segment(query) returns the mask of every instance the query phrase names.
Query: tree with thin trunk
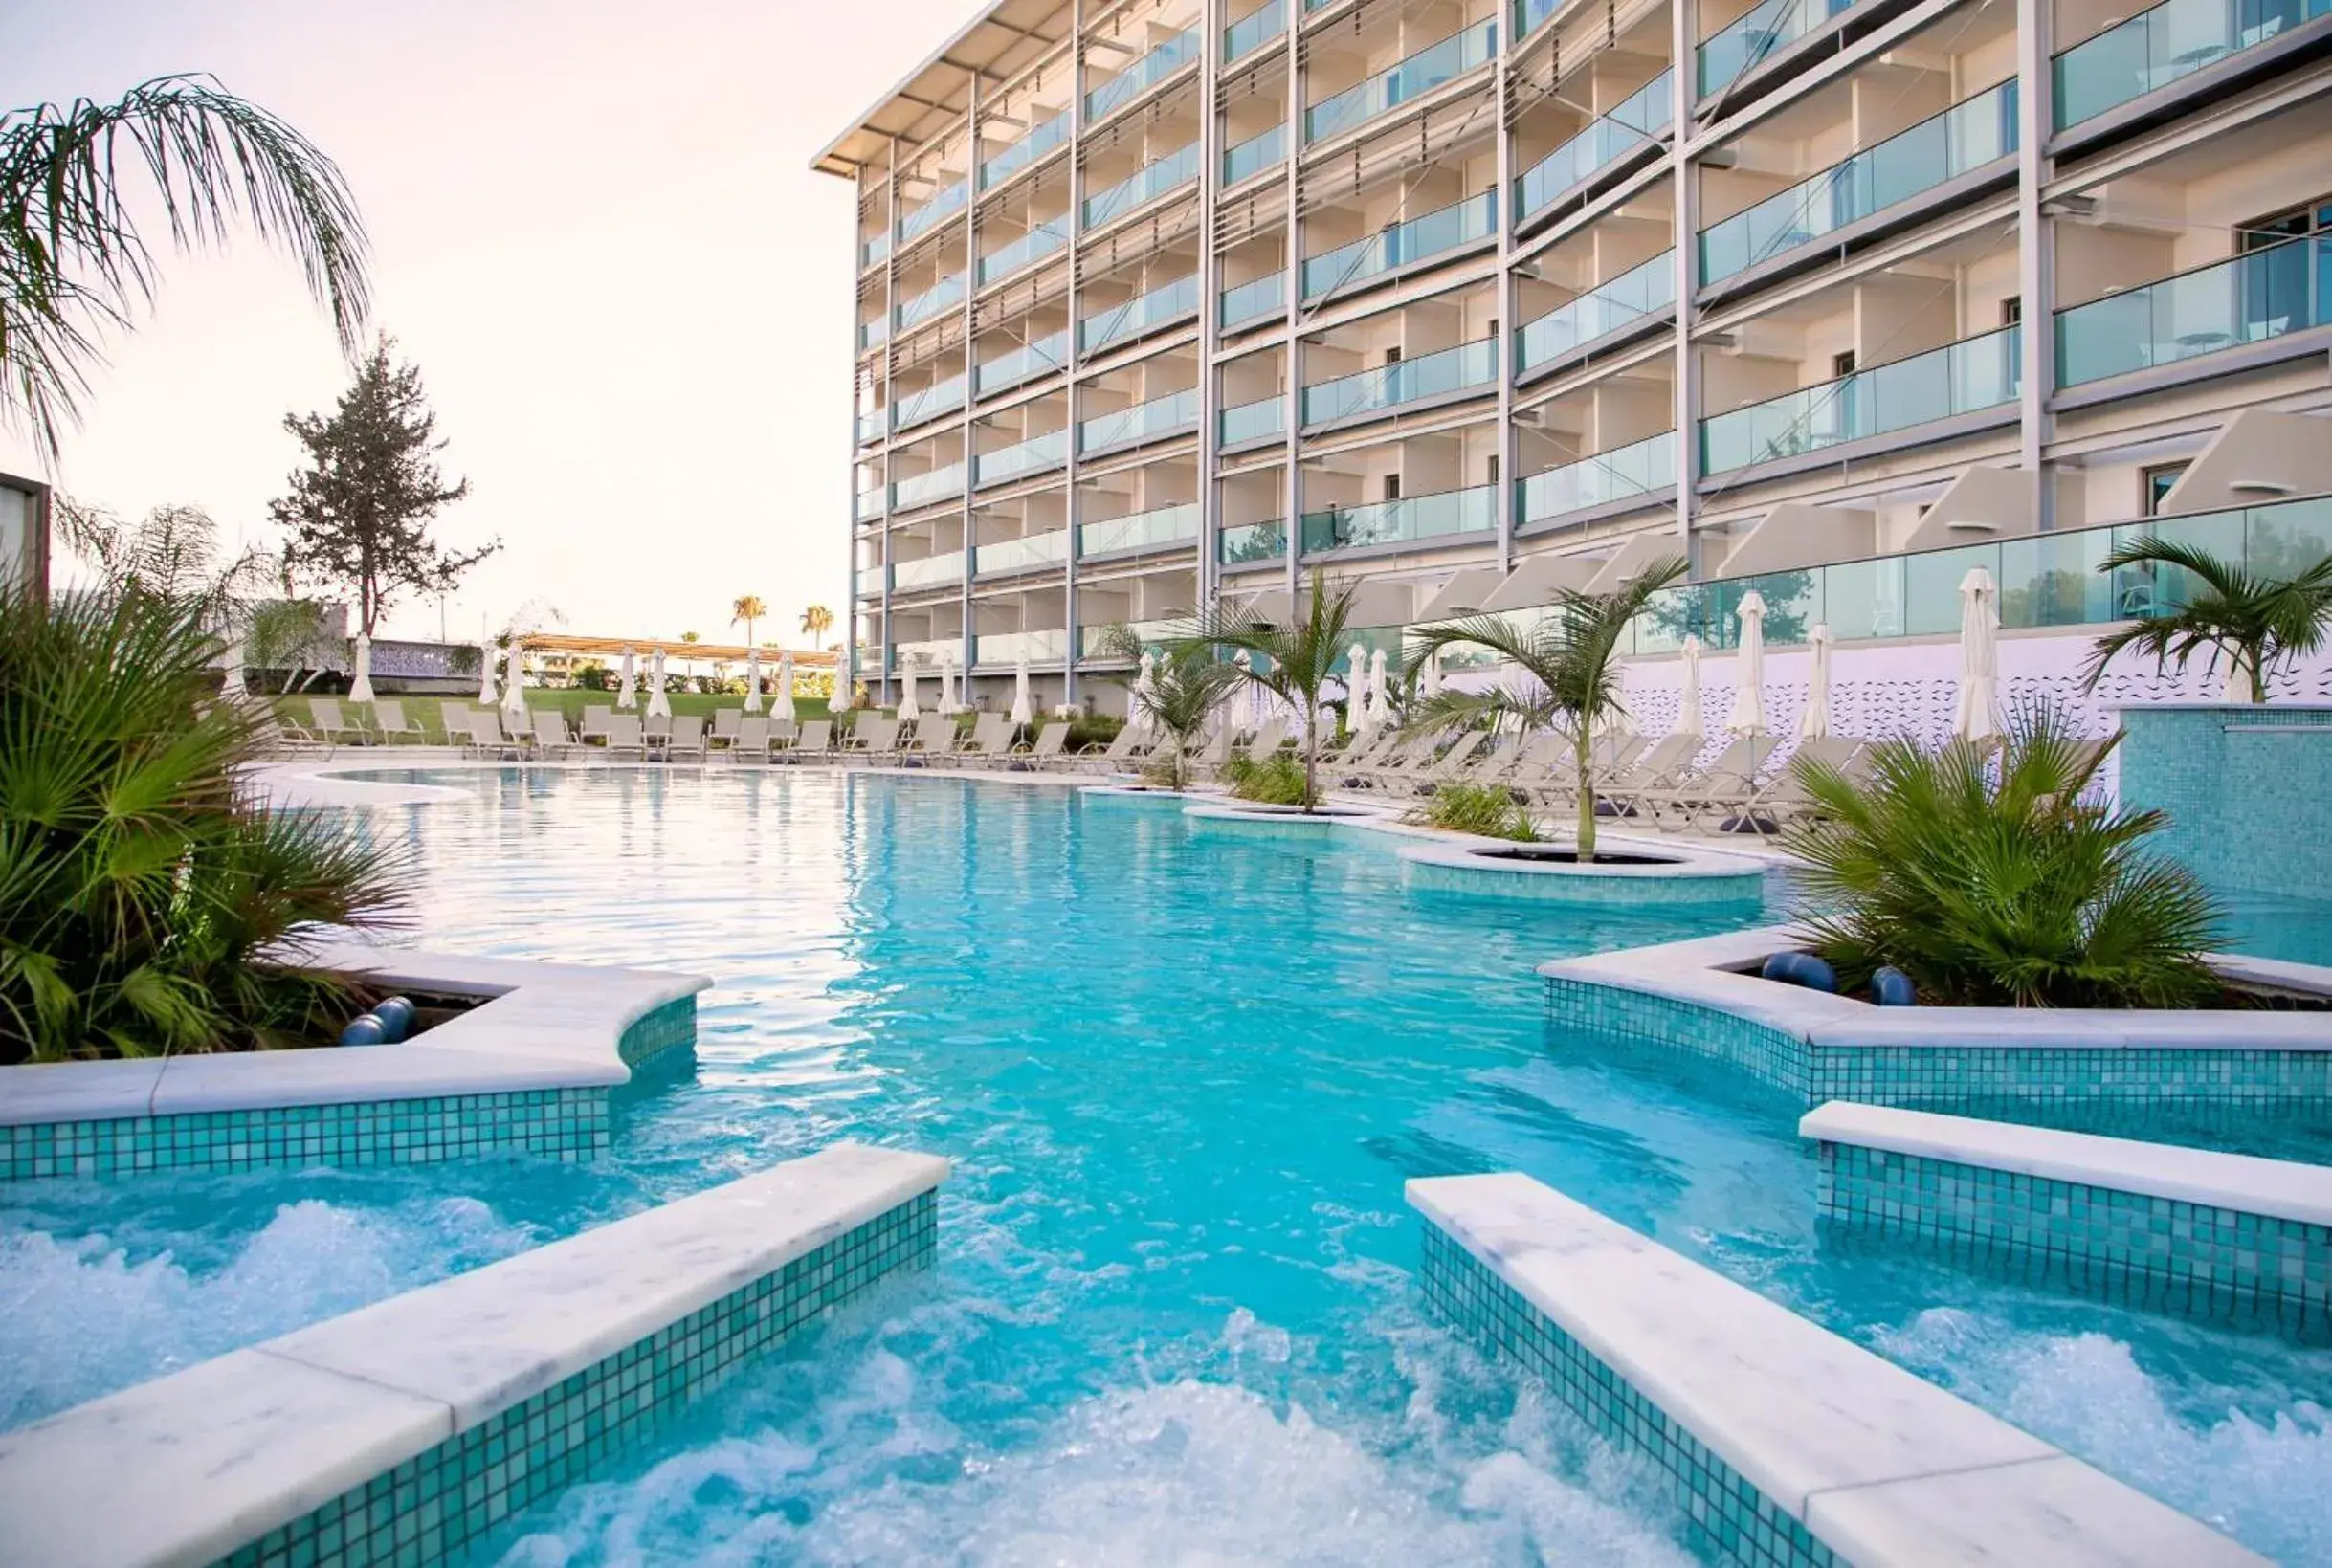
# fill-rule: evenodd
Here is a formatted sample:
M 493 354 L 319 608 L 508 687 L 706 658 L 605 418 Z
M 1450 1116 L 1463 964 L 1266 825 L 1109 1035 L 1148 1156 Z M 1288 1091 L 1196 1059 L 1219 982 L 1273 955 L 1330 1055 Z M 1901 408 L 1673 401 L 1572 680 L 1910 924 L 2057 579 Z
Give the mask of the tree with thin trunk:
M 1534 623 L 1482 614 L 1422 629 L 1406 667 L 1410 680 L 1449 647 L 1467 645 L 1487 649 L 1514 669 L 1515 674 L 1479 693 L 1451 689 L 1416 702 L 1406 728 L 1423 732 L 1512 722 L 1521 734 L 1551 729 L 1566 733 L 1573 742 L 1578 786 L 1576 854 L 1581 861 L 1594 860 L 1597 819 L 1592 749 L 1597 726 L 1623 712 L 1617 651 L 1630 624 L 1657 593 L 1683 575 L 1688 565 L 1680 556 L 1655 562 L 1610 593 L 1565 590 L 1552 607 Z
M 300 577 L 354 594 L 361 631 L 370 636 L 387 609 L 405 590 L 446 593 L 472 568 L 500 548 L 498 541 L 466 552 L 448 551 L 432 537 L 430 523 L 440 510 L 469 494 L 466 478 L 447 485 L 438 469 L 438 454 L 443 449 L 415 367 L 393 362 L 394 342 L 383 335 L 331 414 L 287 415 L 284 426 L 306 449 L 307 463 L 289 476 L 290 494 L 271 503 L 271 518 L 289 532 L 286 560 Z
M 56 460 L 61 428 L 76 421 L 107 328 L 127 327 L 138 304 L 151 302 L 158 283 L 156 259 L 135 213 L 157 214 L 171 245 L 180 251 L 214 246 L 239 222 L 299 261 L 311 293 L 328 308 L 344 352 L 355 353 L 368 308 L 365 234 L 352 198 L 334 162 L 291 126 L 203 76 L 171 76 L 144 82 L 114 102 L 44 103 L 0 115 L 0 425 L 25 428 L 48 462 Z
M 833 613 L 824 605 L 812 604 L 803 611 L 800 624 L 804 634 L 813 637 L 813 650 L 822 651 L 824 635 L 830 631 L 833 624 Z
M 1312 813 L 1319 805 L 1318 765 L 1323 728 L 1322 699 L 1326 687 L 1342 679 L 1337 670 L 1353 616 L 1358 584 L 1332 582 L 1316 571 L 1290 625 L 1269 625 L 1243 609 L 1216 607 L 1194 618 L 1165 642 L 1169 662 L 1192 651 L 1219 660 L 1229 658 L 1238 677 L 1272 695 L 1295 712 L 1301 721 L 1304 778 L 1302 810 Z M 1239 652 L 1249 655 L 1249 664 L 1235 662 Z
M 1236 665 L 1220 660 L 1205 644 L 1188 644 L 1166 649 L 1154 663 L 1146 688 L 1134 679 L 1123 682 L 1129 688 L 1129 719 L 1144 719 L 1166 740 L 1161 749 L 1169 786 L 1180 791 L 1188 782 L 1188 751 L 1241 678 Z M 1108 662 L 1139 663 L 1145 650 L 1142 638 L 1129 626 L 1119 624 L 1101 629 L 1093 656 Z
M 749 594 L 738 597 L 732 604 L 733 625 L 742 622 L 746 626 L 746 645 L 749 649 L 755 645 L 755 629 L 758 620 L 766 616 L 767 609 L 764 600 Z
M 2257 576 L 2203 550 L 2149 535 L 2133 541 L 2111 553 L 2098 569 L 2109 573 L 2142 566 L 2153 569 L 2158 598 L 2135 622 L 2098 638 L 2086 667 L 2086 686 L 2094 691 L 2113 658 L 2126 649 L 2153 658 L 2159 671 L 2174 661 L 2182 668 L 2197 654 L 2208 651 L 2207 670 L 2215 670 L 2224 656 L 2232 685 L 2255 704 L 2268 701 L 2268 681 L 2280 664 L 2321 650 L 2332 630 L 2332 555 L 2289 577 Z M 2195 585 L 2179 603 L 2164 603 L 2159 589 L 2182 574 Z

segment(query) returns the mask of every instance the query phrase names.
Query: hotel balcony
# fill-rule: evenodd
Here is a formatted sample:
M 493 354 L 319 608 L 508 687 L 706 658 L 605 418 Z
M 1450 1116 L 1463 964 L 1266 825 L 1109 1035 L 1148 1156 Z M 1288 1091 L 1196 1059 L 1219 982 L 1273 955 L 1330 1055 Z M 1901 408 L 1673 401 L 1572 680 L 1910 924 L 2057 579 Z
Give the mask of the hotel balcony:
M 912 209 L 903 210 L 898 222 L 897 242 L 899 249 L 904 249 L 966 208 L 970 194 L 969 179 L 959 173 L 947 178 Z
M 1225 280 L 1218 298 L 1218 323 L 1227 332 L 1283 320 L 1286 304 L 1286 230 L 1281 227 L 1243 239 L 1223 254 L 1221 277 Z
M 889 651 L 888 666 L 894 674 L 902 673 L 912 667 L 922 679 L 930 679 L 944 666 L 953 665 L 960 668 L 963 660 L 963 637 L 959 635 L 934 638 L 920 637 L 893 642 Z M 918 699 L 926 705 L 933 699 L 926 690 Z
M 1380 18 L 1363 15 L 1357 35 L 1337 28 L 1309 41 L 1306 78 L 1316 96 L 1303 114 L 1304 143 L 1309 145 L 1342 136 L 1486 66 L 1497 55 L 1497 25 L 1494 19 L 1472 19 L 1453 30 L 1446 21 L 1455 7 L 1438 4 L 1408 16 L 1396 7 Z M 1476 8 L 1486 14 L 1494 8 L 1478 4 Z
M 1303 514 L 1301 542 L 1303 553 L 1307 556 L 1357 548 L 1396 544 L 1418 544 L 1492 533 L 1497 525 L 1496 486 L 1486 485 L 1347 507 L 1334 506 Z
M 2167 0 L 2134 15 L 2099 17 L 2103 28 L 2058 53 L 2052 63 L 2054 129 L 2061 131 L 2086 126 L 2109 115 L 2119 122 L 2142 114 L 2150 99 L 2188 99 L 2169 90 L 2192 77 L 2192 90 L 2206 92 L 2232 84 L 2221 79 L 2250 62 L 2272 66 L 2271 56 L 2294 55 L 2314 34 L 2332 34 L 2332 0 Z M 2060 14 L 2060 32 L 2073 33 L 2079 24 Z
M 1702 99 L 1732 87 L 1761 67 L 1827 30 L 1856 6 L 1857 0 L 1759 0 L 1743 11 L 1730 3 L 1712 5 L 1701 11 L 1702 26 L 1710 28 L 1696 50 L 1697 85 Z
M 1767 196 L 1744 202 L 1761 181 L 1748 166 L 1750 146 L 1744 146 L 1740 169 L 1704 171 L 1704 197 L 1713 208 L 1734 210 L 1699 233 L 1700 271 L 1704 284 L 1745 286 L 1789 269 L 1790 261 L 1832 257 L 1841 246 L 1873 238 L 1916 219 L 1923 204 L 1966 197 L 1984 185 L 2013 179 L 2017 144 L 2016 83 L 2010 78 Z
M 1516 481 L 1513 504 L 1516 532 L 1548 532 L 1559 528 L 1583 525 L 1589 519 L 1654 503 L 1673 503 L 1677 478 L 1674 431 L 1664 432 L 1560 464 Z
M 1304 386 L 1299 393 L 1299 413 L 1304 428 L 1325 427 L 1422 405 L 1437 405 L 1496 392 L 1499 370 L 1498 339 L 1484 338 Z
M 1070 360 L 1070 335 L 1065 326 L 1039 336 L 1024 336 L 1022 331 L 1009 328 L 982 334 L 975 346 L 977 352 L 988 356 L 978 359 L 973 372 L 974 397 L 984 399 L 1063 369 Z M 1024 329 L 1039 328 L 1044 322 L 1032 320 L 1024 324 Z M 1062 319 L 1062 311 L 1050 312 L 1053 320 Z
M 854 506 L 854 517 L 856 521 L 862 522 L 878 518 L 885 512 L 888 492 L 886 487 L 878 484 L 870 489 L 861 489 L 855 493 Z
M 2332 237 L 2321 235 L 2285 241 L 2061 309 L 2055 315 L 2057 386 L 2068 390 L 2131 374 L 2210 358 L 2247 345 L 2262 345 L 2332 325 Z M 2213 374 L 2210 364 L 2196 364 L 2197 375 Z
M 1291 0 L 1266 0 L 1265 4 L 1236 19 L 1224 29 L 1221 60 L 1227 66 L 1255 55 L 1267 45 L 1284 39 L 1296 9 Z
M 894 314 L 896 329 L 902 332 L 912 329 L 961 306 L 966 296 L 966 281 L 965 274 L 958 272 L 942 277 L 939 281 L 912 296 L 897 306 Z
M 1179 8 L 1188 14 L 1169 25 L 1157 14 L 1143 22 L 1134 40 L 1107 36 L 1089 39 L 1084 120 L 1088 128 L 1095 126 L 1146 95 L 1154 88 L 1197 63 L 1204 44 L 1199 30 L 1188 24 L 1198 7 Z M 1096 80 L 1095 55 L 1114 53 L 1125 61 L 1113 72 Z
M 1089 288 L 1092 295 L 1127 294 L 1131 297 L 1093 312 L 1077 322 L 1078 354 L 1086 357 L 1194 320 L 1199 308 L 1199 280 L 1194 258 L 1161 257 L 1135 275 L 1140 281 L 1105 280 Z M 1168 266 L 1188 266 L 1190 270 L 1179 276 L 1162 276 Z
M 1285 123 L 1275 123 L 1262 130 L 1243 137 L 1229 147 L 1222 156 L 1221 185 L 1227 189 L 1266 173 L 1282 168 L 1288 156 Z
M 1069 558 L 1071 539 L 1067 524 L 1068 499 L 1064 490 L 1055 489 L 975 510 L 973 520 L 972 572 L 976 580 L 1062 569 Z
M 1281 442 L 1285 431 L 1288 351 L 1284 344 L 1275 344 L 1226 363 L 1218 369 L 1217 449 L 1228 453 Z
M 1428 549 L 1496 533 L 1498 434 L 1487 423 L 1306 457 L 1300 473 L 1300 549 L 1307 559 L 1323 553 Z
M 965 475 L 963 462 L 958 460 L 942 463 L 895 477 L 891 487 L 891 508 L 894 513 L 905 513 L 942 501 L 955 499 L 964 494 Z M 912 459 L 902 453 L 898 460 L 903 466 L 912 467 Z M 955 444 L 951 441 L 945 444 L 947 450 L 955 450 Z M 926 457 L 922 461 L 933 462 L 934 458 Z
M 892 430 L 902 431 L 938 417 L 959 411 L 965 403 L 968 378 L 961 369 L 950 375 L 940 376 L 940 364 L 927 364 L 894 381 L 892 391 L 895 400 L 890 410 Z
M 1055 391 L 974 424 L 973 485 L 976 490 L 1023 479 L 1064 466 L 1070 454 L 1071 432 L 1067 426 L 1070 400 L 1065 392 Z
M 985 288 L 1051 256 L 1065 252 L 1070 242 L 1071 221 L 1065 210 L 1066 191 L 1057 192 L 1065 208 L 1047 216 L 1026 220 L 984 218 L 981 226 L 984 244 L 995 235 L 993 247 L 981 254 L 975 268 L 977 287 Z
M 1306 215 L 1306 236 L 1338 227 L 1374 229 L 1362 237 L 1305 257 L 1300 268 L 1301 298 L 1308 301 L 1386 279 L 1423 264 L 1446 258 L 1496 237 L 1499 201 L 1493 190 L 1404 218 L 1396 211 L 1402 192 L 1396 188 L 1369 205 L 1385 210 L 1381 219 L 1373 211 L 1331 210 Z
M 965 582 L 968 555 L 958 541 L 945 548 L 934 548 L 933 540 L 941 536 L 954 542 L 961 540 L 961 526 L 959 522 L 911 531 L 895 531 L 892 540 L 893 558 L 890 564 L 891 590 L 895 596 L 918 596 L 960 589 Z M 902 556 L 901 551 L 921 551 Z
M 1517 409 L 1514 413 L 1515 524 L 1518 534 L 1566 530 L 1672 501 L 1676 477 L 1674 356 L 1660 353 Z
M 1275 464 L 1222 476 L 1217 485 L 1218 523 L 1216 541 L 1217 562 L 1228 571 L 1259 570 L 1273 565 L 1283 569 L 1289 558 L 1289 537 L 1285 520 L 1285 467 Z
M 1579 82 L 1525 111 L 1517 122 L 1515 162 L 1525 170 L 1513 181 L 1512 212 L 1518 231 L 1589 195 L 1655 157 L 1672 121 L 1673 82 L 1660 55 L 1648 55 L 1606 52 Z M 1590 118 L 1571 105 L 1579 101 L 1610 104 Z M 1665 38 L 1656 42 L 1664 55 Z
M 862 271 L 872 269 L 888 258 L 891 249 L 891 235 L 886 228 L 862 236 L 859 246 L 859 264 Z
M 1517 280 L 1517 303 L 1527 317 L 1513 336 L 1513 361 L 1518 386 L 1539 379 L 1674 325 L 1676 259 L 1669 248 L 1644 253 L 1666 238 L 1665 223 L 1608 221 L 1539 256 Z
M 1088 169 L 1087 188 L 1096 191 L 1085 198 L 1080 215 L 1083 229 L 1099 229 L 1172 192 L 1195 186 L 1202 169 L 1202 151 L 1195 126 L 1174 126 L 1172 137 L 1155 138 L 1159 142 L 1171 142 L 1171 150 L 1158 152 L 1151 161 L 1142 164 L 1133 171 L 1103 186 L 1097 177 L 1099 167 Z
M 1773 398 L 1701 419 L 1699 426 L 1701 472 L 1713 475 L 1891 435 L 1913 436 L 1966 415 L 1994 411 L 2013 419 L 2020 384 L 2020 331 L 2011 326 L 1866 368 Z
M 1077 552 L 1079 560 L 1187 549 L 1197 538 L 1200 528 L 1200 507 L 1194 499 L 1084 522 L 1077 529 Z
M 1197 578 L 1193 565 L 1184 563 L 1161 568 L 1155 567 L 1107 579 L 1078 587 L 1078 659 L 1124 667 L 1135 660 L 1104 655 L 1102 646 L 1112 629 L 1123 627 L 1147 646 L 1154 647 L 1188 628 L 1197 602 Z
M 1078 423 L 1076 441 L 1080 457 L 1097 456 L 1189 434 L 1197 429 L 1200 397 L 1196 387 L 1188 387 L 1140 403 L 1093 414 Z M 1096 389 L 1085 394 L 1085 407 L 1099 405 L 1107 394 Z
M 999 149 L 984 158 L 978 165 L 976 182 L 981 192 L 988 191 L 1046 159 L 1048 155 L 1069 144 L 1071 116 L 1062 108 L 1040 113 L 1033 122 Z M 995 128 L 992 120 L 983 133 L 992 136 Z
M 975 667 L 1008 670 L 1023 658 L 1033 664 L 1059 666 L 1069 659 L 1073 640 L 1069 631 L 1065 587 L 1055 585 L 977 592 L 971 602 Z
M 1277 519 L 1249 523 L 1224 525 L 1218 536 L 1218 560 L 1225 567 L 1283 563 L 1287 551 L 1287 533 L 1284 521 Z
M 1299 365 L 1303 385 L 1299 397 L 1299 419 L 1307 431 L 1334 429 L 1395 413 L 1417 414 L 1496 393 L 1499 359 L 1497 290 L 1486 283 L 1438 294 L 1328 329 L 1303 342 Z

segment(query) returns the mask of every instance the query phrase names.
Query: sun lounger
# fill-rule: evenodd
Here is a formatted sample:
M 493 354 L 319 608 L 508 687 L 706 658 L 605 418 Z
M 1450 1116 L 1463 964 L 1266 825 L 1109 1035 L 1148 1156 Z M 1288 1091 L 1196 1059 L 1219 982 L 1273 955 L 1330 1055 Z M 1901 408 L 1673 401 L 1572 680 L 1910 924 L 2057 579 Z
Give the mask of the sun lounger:
M 574 748 L 575 742 L 568 733 L 563 717 L 553 710 L 536 710 L 532 715 L 532 733 L 537 752 L 546 758 L 564 756 Z
M 1413 776 L 1432 763 L 1436 758 L 1446 738 L 1446 733 L 1429 733 L 1413 738 L 1380 759 L 1374 766 L 1359 769 L 1346 786 L 1353 788 L 1386 790 L 1404 789 Z
M 935 758 L 951 754 L 959 737 L 954 719 L 950 717 L 928 715 L 917 719 L 913 732 L 898 746 L 901 757 L 917 757 Z
M 469 738 L 463 751 L 484 758 L 516 760 L 523 756 L 523 745 L 504 733 L 497 713 L 490 711 L 475 711 L 466 716 L 466 725 Z
M 1703 820 L 1720 811 L 1724 814 L 1717 826 L 1727 831 L 1772 834 L 1793 818 L 1812 812 L 1816 805 L 1799 763 L 1837 770 L 1855 780 L 1863 775 L 1864 743 L 1856 739 L 1832 737 L 1805 740 L 1788 759 L 1743 797 L 1701 802 L 1694 816 Z
M 1410 793 L 1418 795 L 1430 794 L 1441 784 L 1455 780 L 1472 757 L 1492 740 L 1487 731 L 1471 730 L 1464 733 L 1438 758 L 1402 776 L 1402 780 Z
M 1284 719 L 1275 718 L 1267 721 L 1255 731 L 1243 749 L 1242 754 L 1251 762 L 1261 762 L 1278 750 L 1285 739 L 1288 727 Z
M 862 757 L 870 761 L 894 755 L 898 744 L 901 720 L 869 713 L 855 721 L 841 749 L 845 755 Z
M 797 763 L 813 760 L 827 760 L 835 749 L 833 720 L 821 718 L 805 721 L 784 748 L 782 755 L 785 761 Z
M 1013 727 L 1008 716 L 995 714 L 981 714 L 969 732 L 958 738 L 947 758 L 951 761 L 968 764 L 1002 757 L 1011 747 Z
M 311 721 L 307 730 L 318 739 L 335 741 L 344 737 L 352 743 L 363 744 L 372 739 L 364 727 L 344 715 L 337 699 L 311 696 L 309 703 Z
M 676 716 L 661 748 L 663 759 L 668 762 L 691 756 L 700 763 L 706 762 L 707 752 L 704 718 L 698 715 Z
M 732 763 L 749 761 L 762 764 L 768 762 L 773 739 L 771 731 L 772 720 L 763 716 L 744 716 L 729 740 L 723 754 Z
M 605 751 L 610 760 L 625 755 L 644 760 L 646 753 L 646 742 L 640 715 L 616 713 L 611 715 L 606 727 Z
M 1060 763 L 1072 763 L 1076 761 L 1064 752 L 1070 725 L 1066 721 L 1056 719 L 1039 728 L 1033 741 L 1016 745 L 1010 754 L 1025 764 L 1042 768 Z
M 1647 791 L 1670 787 L 1691 776 L 1691 764 L 1705 744 L 1700 736 L 1671 734 L 1652 742 L 1622 771 L 1607 772 L 1593 781 L 1599 801 L 1610 803 L 1614 814 L 1632 814 L 1635 797 Z M 1562 793 L 1565 798 L 1576 800 L 1576 779 Z
M 710 740 L 724 749 L 734 744 L 745 715 L 741 708 L 722 707 L 714 711 Z
M 417 718 L 409 718 L 404 712 L 401 701 L 394 699 L 383 699 L 373 703 L 373 724 L 375 733 L 384 743 L 391 738 L 425 744 L 428 739 L 426 730 Z
M 1664 829 L 1675 829 L 1690 825 L 1705 810 L 1752 798 L 1757 778 L 1777 747 L 1774 738 L 1752 734 L 1737 739 L 1706 768 L 1674 785 L 1636 792 L 1630 803 Z
M 612 718 L 614 711 L 611 705 L 585 705 L 580 718 L 577 739 L 580 743 L 589 744 L 595 740 L 604 743 L 609 731 L 609 720 Z

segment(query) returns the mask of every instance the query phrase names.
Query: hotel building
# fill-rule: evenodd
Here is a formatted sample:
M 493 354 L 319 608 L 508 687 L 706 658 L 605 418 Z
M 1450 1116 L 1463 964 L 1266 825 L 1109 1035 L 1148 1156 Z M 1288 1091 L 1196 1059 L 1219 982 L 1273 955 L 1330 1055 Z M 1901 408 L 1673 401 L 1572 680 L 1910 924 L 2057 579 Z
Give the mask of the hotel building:
M 983 11 L 814 160 L 855 188 L 851 668 L 877 695 L 895 694 L 904 660 L 955 664 L 991 700 L 1025 656 L 1046 700 L 1123 705 L 1096 636 L 1114 623 L 1145 629 L 1233 595 L 1267 618 L 1314 569 L 1361 580 L 1368 641 L 1461 610 L 1521 611 L 1681 553 L 1695 580 L 1639 629 L 1637 652 L 1656 653 L 1691 630 L 1722 648 L 1741 590 L 1760 586 L 1773 641 L 1825 620 L 1842 646 L 1951 631 L 1967 563 L 1992 568 L 2010 633 L 2127 615 L 2143 590 L 2091 569 L 2131 523 L 2188 517 L 2195 537 L 2254 554 L 2322 534 L 2332 477 L 2332 5 L 2325 0 L 2174 0 L 2136 12 L 2098 0 L 1004 0 Z

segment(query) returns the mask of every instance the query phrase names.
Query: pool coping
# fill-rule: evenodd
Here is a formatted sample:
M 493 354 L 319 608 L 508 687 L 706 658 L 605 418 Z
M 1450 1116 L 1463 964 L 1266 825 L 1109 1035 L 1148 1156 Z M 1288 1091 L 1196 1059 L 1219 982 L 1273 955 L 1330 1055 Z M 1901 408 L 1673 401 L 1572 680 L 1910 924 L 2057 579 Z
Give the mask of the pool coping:
M 0 1066 L 0 1127 L 176 1116 L 207 1113 L 609 1088 L 631 1081 L 633 1070 L 623 1049 L 626 1029 L 661 1007 L 693 998 L 712 984 L 707 977 L 678 972 L 565 964 L 383 947 L 350 937 L 332 937 L 308 945 L 300 965 L 352 975 L 385 987 L 484 998 L 481 1005 L 402 1043 L 385 1045 Z
M 286 1528 L 323 1513 L 345 1533 L 458 1528 L 447 1516 L 470 1512 L 471 1538 L 569 1478 L 753 1354 L 898 1268 L 928 1264 L 931 1211 L 911 1208 L 949 1175 L 949 1161 L 934 1156 L 845 1142 L 113 1394 L 0 1435 L 0 1516 L 9 1520 L 11 1561 L 31 1567 L 301 1560 Z M 895 1215 L 879 1252 L 837 1253 L 811 1275 L 787 1268 Z M 442 1487 L 405 1486 L 381 1518 L 366 1518 L 372 1484 L 419 1461 Z M 472 1455 L 480 1428 L 497 1431 L 508 1453 Z

